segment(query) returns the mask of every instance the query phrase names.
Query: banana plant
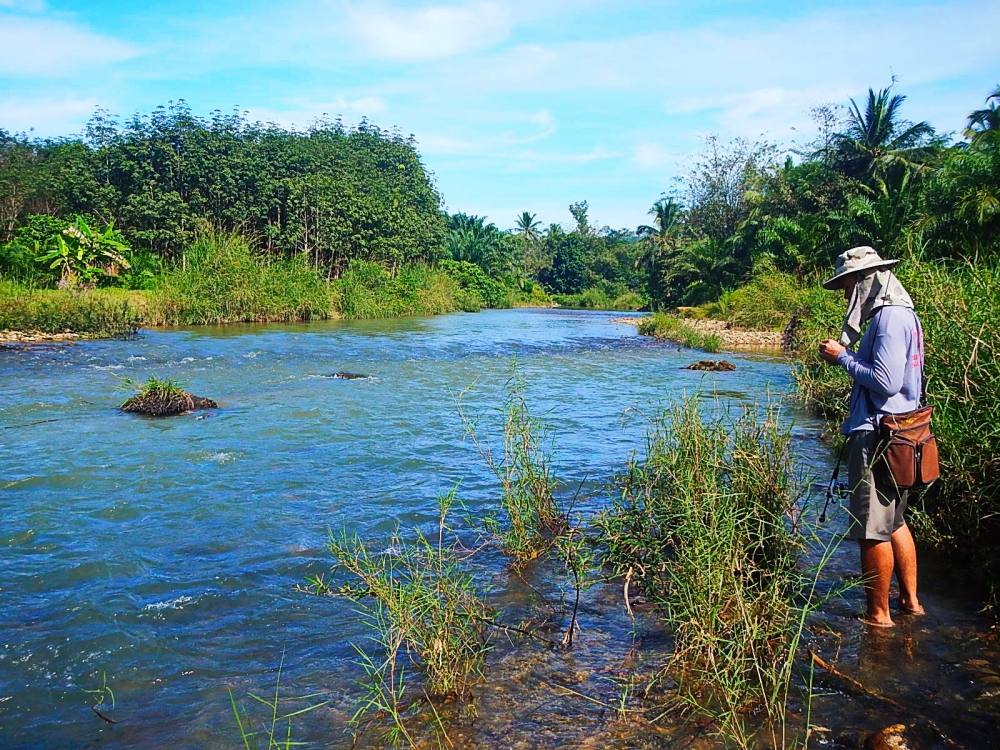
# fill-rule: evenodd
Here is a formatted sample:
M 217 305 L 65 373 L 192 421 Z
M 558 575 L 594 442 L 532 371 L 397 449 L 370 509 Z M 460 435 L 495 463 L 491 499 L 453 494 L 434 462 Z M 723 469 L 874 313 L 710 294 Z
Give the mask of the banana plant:
M 102 276 L 116 276 L 121 269 L 131 268 L 126 254 L 131 250 L 111 221 L 102 231 L 92 228 L 82 216 L 77 216 L 72 224 L 48 239 L 38 250 L 41 254 L 36 258 L 39 262 L 48 264 L 49 269 L 60 272 L 59 287 L 72 287 L 80 284 L 93 285 Z

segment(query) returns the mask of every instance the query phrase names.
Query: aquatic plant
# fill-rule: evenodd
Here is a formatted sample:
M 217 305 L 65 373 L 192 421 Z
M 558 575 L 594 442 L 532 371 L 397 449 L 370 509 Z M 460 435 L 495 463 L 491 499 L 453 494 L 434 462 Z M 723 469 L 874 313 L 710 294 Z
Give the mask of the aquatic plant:
M 492 623 L 490 607 L 475 590 L 470 574 L 462 567 L 457 540 L 446 541 L 449 531 L 447 517 L 455 501 L 455 491 L 439 499 L 439 524 L 437 538 L 433 540 L 416 531 L 409 540 L 396 531 L 386 552 L 373 553 L 361 538 L 344 530 L 329 540 L 329 549 L 336 562 L 332 575 L 346 577 L 340 584 L 329 582 L 322 576 L 310 578 L 307 590 L 319 594 L 344 596 L 358 603 L 372 633 L 374 651 L 354 645 L 366 675 L 363 685 L 366 692 L 351 722 L 361 732 L 389 717 L 388 727 L 383 725 L 386 740 L 395 745 L 414 742 L 406 723 L 413 713 L 412 701 L 403 699 L 408 686 L 408 665 L 415 664 L 424 677 L 419 689 L 432 709 L 438 731 L 444 731 L 432 699 L 468 695 L 473 684 L 482 676 L 482 667 L 491 647 L 489 636 Z
M 281 703 L 297 703 L 311 700 L 322 694 L 316 693 L 301 696 L 287 697 L 281 695 L 281 681 L 285 655 L 283 650 L 276 675 L 274 691 L 270 697 L 264 697 L 252 692 L 248 693 L 249 697 L 267 710 L 263 716 L 255 717 L 243 706 L 238 704 L 232 689 L 228 690 L 231 708 L 244 750 L 289 750 L 303 743 L 293 740 L 293 719 L 312 712 L 326 705 L 328 700 L 281 712 Z M 260 728 L 252 729 L 256 723 Z
M 637 328 L 641 334 L 650 335 L 671 340 L 688 347 L 700 349 L 709 352 L 718 352 L 722 347 L 722 339 L 715 333 L 703 333 L 679 317 L 661 312 L 657 312 L 653 315 L 642 319 Z
M 547 448 L 548 439 L 543 424 L 531 416 L 524 395 L 525 385 L 514 360 L 506 386 L 502 451 L 498 457 L 490 447 L 480 443 L 476 425 L 462 410 L 460 399 L 459 408 L 468 436 L 472 439 L 487 465 L 500 484 L 500 504 L 503 516 L 489 515 L 485 521 L 486 529 L 497 538 L 505 551 L 518 565 L 536 558 L 549 548 L 553 536 L 566 528 L 566 515 L 557 505 L 554 494 L 556 482 L 550 472 L 550 458 Z
M 793 665 L 806 614 L 819 604 L 814 594 L 817 573 L 802 573 L 795 564 L 805 540 L 793 532 L 796 487 L 791 460 L 789 431 L 781 426 L 776 411 L 747 409 L 740 417 L 702 417 L 697 397 L 677 404 L 656 420 L 648 437 L 645 459 L 631 465 L 620 481 L 621 495 L 598 520 L 605 549 L 604 562 L 625 579 L 626 604 L 631 583 L 637 585 L 663 618 L 674 637 L 674 653 L 662 672 L 678 682 L 677 697 L 685 709 L 714 720 L 720 734 L 741 747 L 749 747 L 758 731 L 783 733 Z

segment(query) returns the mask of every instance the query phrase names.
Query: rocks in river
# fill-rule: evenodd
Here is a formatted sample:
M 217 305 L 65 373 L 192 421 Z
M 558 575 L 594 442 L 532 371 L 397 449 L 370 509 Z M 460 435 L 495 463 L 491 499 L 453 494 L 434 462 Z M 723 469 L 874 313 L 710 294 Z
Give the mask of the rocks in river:
M 159 381 L 151 380 L 135 395 L 123 403 L 119 408 L 124 412 L 157 417 L 172 416 L 196 410 L 218 408 L 218 404 L 213 400 L 188 393 L 169 381 Z
M 907 727 L 903 724 L 894 724 L 885 727 L 871 735 L 866 739 L 863 745 L 864 750 L 911 750 L 915 747 L 907 740 Z
M 326 376 L 324 376 L 329 378 L 347 380 L 363 380 L 372 379 L 371 375 L 343 371 L 339 371 Z
M 726 360 L 700 360 L 685 367 L 684 369 L 703 371 L 733 371 L 737 369 L 734 364 Z

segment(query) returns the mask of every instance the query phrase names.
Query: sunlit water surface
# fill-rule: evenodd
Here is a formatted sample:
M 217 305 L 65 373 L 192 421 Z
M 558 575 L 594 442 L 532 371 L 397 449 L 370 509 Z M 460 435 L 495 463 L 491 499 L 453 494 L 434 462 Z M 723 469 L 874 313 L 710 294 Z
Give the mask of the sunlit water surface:
M 497 487 L 464 431 L 457 402 L 495 445 L 505 384 L 516 356 L 531 408 L 550 427 L 563 500 L 579 493 L 575 510 L 584 516 L 608 503 L 608 482 L 642 444 L 649 417 L 684 393 L 700 393 L 708 410 L 728 409 L 786 397 L 791 385 L 789 366 L 776 358 L 731 356 L 737 371 L 705 374 L 681 369 L 698 354 L 644 337 L 606 313 L 518 310 L 386 322 L 326 323 L 148 331 L 136 340 L 0 350 L 0 746 L 7 748 L 221 748 L 239 745 L 227 693 L 268 692 L 284 653 L 283 689 L 290 695 L 317 692 L 330 703 L 297 723 L 297 735 L 325 748 L 350 746 L 346 725 L 359 691 L 352 642 L 366 645 L 367 632 L 350 602 L 296 593 L 295 585 L 331 566 L 324 544 L 329 532 L 345 527 L 385 546 L 395 528 L 436 528 L 436 497 L 455 487 L 473 519 L 495 508 Z M 654 727 L 616 721 L 613 711 L 579 695 L 613 704 L 628 666 L 657 664 L 669 647 L 651 619 L 641 617 L 634 628 L 622 607 L 619 583 L 593 587 L 584 599 L 579 647 L 557 653 L 536 643 L 501 643 L 488 662 L 489 680 L 478 696 L 478 719 L 455 726 L 452 741 L 465 747 L 657 747 L 713 741 L 668 718 Z M 833 746 L 895 720 L 930 721 L 973 746 L 986 737 L 997 707 L 998 653 L 982 641 L 983 622 L 940 567 L 930 566 L 926 596 L 931 616 L 890 633 L 869 635 L 850 618 L 861 607 L 857 591 L 833 602 L 820 624 L 834 631 L 840 666 L 919 707 L 911 717 L 891 715 L 877 702 L 831 690 L 814 702 L 814 720 L 832 730 L 817 737 Z M 547 611 L 539 593 L 558 603 L 567 585 L 555 566 L 543 564 L 516 580 L 494 554 L 475 562 L 478 584 L 514 619 Z M 124 378 L 141 381 L 152 375 L 176 378 L 191 391 L 218 400 L 219 410 L 157 421 L 118 413 Z M 818 480 L 829 468 L 829 451 L 818 439 L 820 424 L 785 404 L 804 473 Z M 835 585 L 855 570 L 854 550 L 842 548 L 829 567 L 825 586 Z M 111 726 L 90 710 L 103 680 L 115 692 Z M 371 375 L 365 380 L 331 379 L 338 370 Z M 826 534 L 843 527 L 839 512 Z

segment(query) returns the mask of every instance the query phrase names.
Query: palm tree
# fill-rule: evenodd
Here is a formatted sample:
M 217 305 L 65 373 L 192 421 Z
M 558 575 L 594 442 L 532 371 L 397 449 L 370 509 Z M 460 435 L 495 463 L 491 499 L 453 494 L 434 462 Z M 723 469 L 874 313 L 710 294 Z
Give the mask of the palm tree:
M 665 266 L 677 244 L 684 212 L 682 205 L 672 197 L 664 196 L 655 202 L 648 212 L 653 218 L 653 226 L 643 224 L 637 228 L 636 234 L 644 239 L 644 250 L 636 260 L 636 267 L 645 269 L 649 294 L 655 305 L 664 295 Z
M 662 240 L 672 235 L 679 227 L 683 214 L 683 206 L 672 197 L 662 197 L 653 204 L 648 213 L 654 217 L 655 226 L 642 225 L 637 228 L 636 234 L 640 236 L 654 236 Z
M 900 108 L 906 97 L 899 94 L 891 94 L 891 87 L 877 92 L 870 89 L 864 114 L 852 98 L 846 132 L 836 135 L 836 164 L 846 175 L 871 183 L 884 185 L 897 178 L 901 172 L 921 170 L 929 153 L 934 130 L 927 122 L 909 123 L 900 118 Z
M 525 210 L 516 218 L 515 231 L 519 233 L 526 243 L 534 243 L 538 241 L 540 237 L 539 233 L 541 224 L 537 219 L 536 215 Z
M 1000 131 L 1000 91 L 1000 84 L 986 98 L 987 107 L 973 112 L 968 116 L 968 124 L 965 132 L 972 142 L 976 142 L 980 140 L 988 133 Z

